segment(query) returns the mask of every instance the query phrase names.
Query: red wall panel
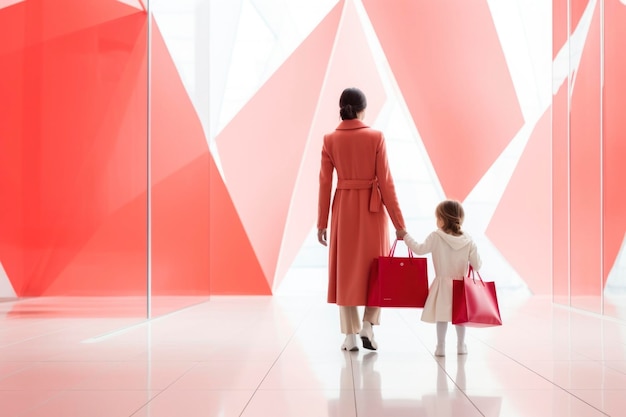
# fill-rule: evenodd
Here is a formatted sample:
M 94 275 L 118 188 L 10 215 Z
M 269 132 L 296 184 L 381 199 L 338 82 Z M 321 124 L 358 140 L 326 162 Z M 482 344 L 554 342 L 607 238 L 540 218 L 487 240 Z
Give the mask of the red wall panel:
M 3 200 L 12 202 L 13 209 L 0 215 L 0 258 L 17 294 L 21 296 L 68 294 L 99 294 L 117 291 L 133 294 L 145 294 L 146 226 L 140 219 L 145 216 L 146 160 L 146 60 L 145 15 L 127 6 L 104 9 L 116 19 L 91 21 L 92 12 L 84 16 L 88 23 L 80 24 L 80 13 L 74 14 L 72 30 L 50 31 L 52 27 L 60 27 L 67 11 L 53 8 L 46 2 L 24 2 L 0 10 L 0 19 L 22 15 L 22 48 L 13 32 L 7 36 L 15 41 L 2 50 L 0 80 L 2 92 L 13 99 L 10 103 L 3 100 L 2 110 L 13 108 L 0 125 L 0 152 L 2 156 L 0 190 Z M 16 30 L 13 23 L 7 27 L 0 26 L 0 35 L 4 40 L 5 30 Z M 110 268 L 96 268 L 99 263 L 110 264 Z M 47 25 L 40 24 L 45 12 Z
M 151 88 L 150 92 L 151 108 L 151 189 L 152 295 L 189 295 L 209 293 L 209 150 L 202 126 L 167 48 L 158 26 L 153 22 L 151 53 Z
M 552 294 L 552 241 L 545 233 L 551 229 L 551 210 L 552 186 L 546 179 L 551 177 L 551 109 L 548 109 L 537 123 L 533 132 L 493 216 L 486 231 L 487 235 L 525 281 L 533 294 Z M 511 219 L 524 219 L 524 221 L 511 221 Z
M 519 130 L 524 122 L 511 78 L 488 5 L 486 1 L 470 2 L 463 0 L 418 1 L 410 0 L 387 2 L 364 0 L 364 4 L 416 126 L 420 134 L 446 196 L 463 201 Z M 459 166 L 463 166 L 463 175 L 458 174 Z
M 0 127 L 0 194 L 4 202 L 12 202 L 0 214 L 0 259 L 18 296 L 63 295 L 147 295 L 147 157 L 148 83 L 146 14 L 139 3 L 134 7 L 115 1 L 84 2 L 61 0 L 24 2 L 0 9 L 0 37 L 8 40 L 0 45 L 0 87 L 6 100 L 0 101 L 0 113 L 4 115 Z M 159 31 L 155 26 L 152 53 L 152 192 L 153 294 L 209 294 L 209 150 L 202 128 Z

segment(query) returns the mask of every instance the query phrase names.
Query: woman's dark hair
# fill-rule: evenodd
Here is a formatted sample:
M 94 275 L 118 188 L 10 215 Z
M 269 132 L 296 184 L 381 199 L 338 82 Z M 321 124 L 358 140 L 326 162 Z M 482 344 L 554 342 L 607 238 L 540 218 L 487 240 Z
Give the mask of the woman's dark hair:
M 357 114 L 367 107 L 367 102 L 364 94 L 359 88 L 346 88 L 342 93 L 339 100 L 340 112 L 340 116 L 342 120 L 349 120 L 357 118 Z
M 444 200 L 436 207 L 436 214 L 437 218 L 442 220 L 443 223 L 442 230 L 447 233 L 457 236 L 463 235 L 461 228 L 464 218 L 464 211 L 461 203 L 455 200 Z

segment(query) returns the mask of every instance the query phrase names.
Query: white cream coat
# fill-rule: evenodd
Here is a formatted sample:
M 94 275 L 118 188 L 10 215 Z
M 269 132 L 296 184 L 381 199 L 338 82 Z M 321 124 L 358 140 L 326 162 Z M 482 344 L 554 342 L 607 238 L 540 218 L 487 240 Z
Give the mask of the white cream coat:
M 466 275 L 469 262 L 475 270 L 479 270 L 482 264 L 476 245 L 467 233 L 460 236 L 450 235 L 438 229 L 429 234 L 423 243 L 418 243 L 409 233 L 403 238 L 406 244 L 416 255 L 432 254 L 432 259 L 435 272 L 435 276 L 429 290 L 429 294 L 422 313 L 421 319 L 426 322 L 434 322 L 441 321 L 450 322 L 452 317 L 452 279 L 461 279 Z

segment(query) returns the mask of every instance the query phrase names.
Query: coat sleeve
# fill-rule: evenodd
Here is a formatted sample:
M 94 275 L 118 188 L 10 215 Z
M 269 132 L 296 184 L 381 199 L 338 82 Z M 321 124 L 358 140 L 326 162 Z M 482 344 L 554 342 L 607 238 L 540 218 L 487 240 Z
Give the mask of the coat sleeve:
M 472 241 L 471 243 L 469 257 L 469 262 L 473 269 L 477 271 L 481 268 L 482 264 L 482 261 L 479 254 L 477 249 L 477 245 Z
M 419 255 L 424 255 L 432 252 L 433 240 L 433 236 L 432 232 L 426 239 L 424 243 L 420 243 L 415 240 L 411 235 L 407 233 L 403 239 L 408 248 L 416 254 Z
M 321 166 L 319 176 L 318 216 L 317 223 L 317 229 L 326 229 L 328 224 L 328 220 L 330 208 L 331 195 L 334 169 L 334 165 L 327 149 L 326 136 L 324 139 L 324 143 L 321 154 Z
M 381 193 L 382 201 L 386 208 L 392 222 L 396 230 L 403 230 L 406 228 L 403 216 L 401 211 L 396 193 L 395 186 L 388 162 L 384 136 L 381 132 L 380 141 L 377 149 L 376 162 L 376 175 Z

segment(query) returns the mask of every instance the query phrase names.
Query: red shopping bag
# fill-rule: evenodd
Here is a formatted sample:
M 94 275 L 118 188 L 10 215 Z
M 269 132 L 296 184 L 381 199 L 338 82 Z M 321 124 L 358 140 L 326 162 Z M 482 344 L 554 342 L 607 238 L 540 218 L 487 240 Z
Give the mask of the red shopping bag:
M 467 276 L 460 280 L 453 280 L 453 289 L 452 324 L 461 325 L 472 327 L 483 327 L 498 326 L 502 324 L 497 297 L 495 283 L 483 281 L 479 273 L 473 269 L 470 264 Z M 477 280 L 475 274 L 479 276 Z
M 382 307 L 424 307 L 428 292 L 427 258 L 414 257 L 412 251 L 408 251 L 408 257 L 394 257 L 397 239 L 393 244 L 388 257 L 382 256 L 374 259 L 371 265 L 368 286 L 367 305 Z

